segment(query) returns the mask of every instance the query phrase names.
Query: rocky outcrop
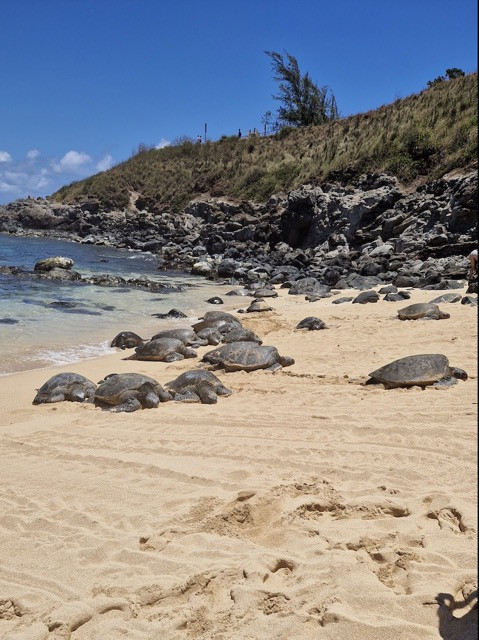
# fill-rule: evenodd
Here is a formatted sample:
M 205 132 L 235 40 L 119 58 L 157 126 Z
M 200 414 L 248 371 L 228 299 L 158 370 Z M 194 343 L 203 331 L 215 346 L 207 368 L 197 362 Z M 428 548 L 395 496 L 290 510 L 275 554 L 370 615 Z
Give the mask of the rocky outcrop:
M 350 185 L 328 183 L 321 186 L 304 185 L 288 194 L 278 194 L 265 203 L 233 202 L 225 198 L 203 197 L 192 202 L 180 213 L 154 213 L 144 210 L 104 211 L 98 201 L 65 206 L 45 199 L 20 200 L 0 208 L 0 231 L 18 234 L 48 235 L 83 242 L 138 249 L 157 253 L 162 267 L 179 269 L 199 275 L 242 283 L 267 281 L 276 284 L 311 278 L 326 287 L 367 289 L 376 284 L 391 283 L 399 287 L 416 286 L 433 289 L 456 287 L 467 278 L 468 262 L 465 257 L 476 244 L 477 206 L 477 173 L 464 176 L 446 177 L 421 186 L 414 191 L 404 189 L 393 176 L 369 173 Z

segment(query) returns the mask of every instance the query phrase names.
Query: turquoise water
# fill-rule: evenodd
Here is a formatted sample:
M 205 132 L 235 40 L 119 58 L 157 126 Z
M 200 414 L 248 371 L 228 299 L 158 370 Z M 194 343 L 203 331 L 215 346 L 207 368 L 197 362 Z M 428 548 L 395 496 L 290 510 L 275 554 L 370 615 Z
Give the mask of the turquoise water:
M 31 270 L 38 260 L 52 256 L 62 256 L 74 259 L 73 269 L 83 275 L 115 274 L 125 278 L 144 277 L 172 286 L 185 285 L 186 291 L 167 293 L 154 293 L 130 287 L 106 287 L 0 275 L 0 319 L 9 321 L 0 323 L 0 375 L 57 364 L 64 364 L 116 352 L 108 346 L 115 335 L 124 330 L 134 331 L 146 339 L 163 328 L 174 326 L 188 326 L 199 316 L 213 307 L 205 303 L 206 299 L 226 292 L 221 286 L 192 276 L 158 270 L 156 257 L 151 254 L 42 238 L 16 237 L 0 234 L 0 266 L 17 266 Z M 155 313 L 166 313 L 173 308 L 181 310 L 189 318 L 161 320 L 151 315 Z

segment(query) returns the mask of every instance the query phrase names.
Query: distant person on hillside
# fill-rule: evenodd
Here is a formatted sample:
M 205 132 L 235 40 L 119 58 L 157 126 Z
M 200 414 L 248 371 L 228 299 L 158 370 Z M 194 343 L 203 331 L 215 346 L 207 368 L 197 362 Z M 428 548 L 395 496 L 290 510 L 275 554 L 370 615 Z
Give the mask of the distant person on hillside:
M 468 257 L 470 262 L 470 268 L 469 275 L 471 275 L 478 272 L 478 250 L 476 249 L 472 251 L 471 252 Z
M 201 144 L 202 140 L 202 139 L 201 135 L 198 135 L 197 138 L 196 142 L 199 144 Z
M 241 129 L 239 129 L 238 132 L 238 138 L 241 138 L 242 136 Z

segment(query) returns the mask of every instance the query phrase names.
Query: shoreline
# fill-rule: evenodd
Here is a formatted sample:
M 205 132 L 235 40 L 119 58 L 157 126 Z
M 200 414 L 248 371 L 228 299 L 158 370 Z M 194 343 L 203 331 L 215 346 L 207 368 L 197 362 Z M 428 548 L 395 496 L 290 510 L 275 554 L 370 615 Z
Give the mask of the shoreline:
M 133 371 L 152 376 L 163 385 L 181 373 L 198 367 L 200 358 L 211 346 L 198 348 L 198 358 L 168 363 L 124 360 L 129 350 L 64 366 L 20 372 L 0 378 L 2 402 L 0 492 L 0 601 L 10 602 L 12 615 L 0 616 L 0 636 L 10 640 L 54 640 L 44 621 L 63 621 L 64 629 L 75 628 L 75 640 L 114 639 L 132 634 L 140 640 L 156 637 L 174 640 L 185 633 L 208 640 L 266 638 L 316 640 L 319 632 L 329 640 L 345 638 L 399 640 L 440 638 L 449 624 L 465 639 L 478 621 L 472 594 L 477 587 L 477 310 L 459 302 L 439 304 L 450 319 L 399 321 L 396 309 L 439 296 L 442 291 L 412 289 L 410 301 L 333 305 L 334 296 L 311 303 L 278 288 L 279 297 L 267 301 L 274 311 L 237 316 L 282 355 L 295 357 L 295 364 L 278 372 L 214 372 L 234 393 L 212 405 L 163 403 L 156 409 L 118 415 L 78 402 L 32 405 L 35 390 L 56 372 L 72 370 L 96 382 L 108 373 Z M 417 353 L 445 353 L 451 365 L 464 368 L 470 377 L 448 389 L 390 389 L 363 385 L 369 372 L 397 358 Z M 307 332 L 293 328 L 305 317 L 315 315 L 325 321 L 329 329 Z M 461 606 L 456 617 L 435 600 L 441 594 L 450 594 Z M 244 307 L 245 299 L 233 299 L 230 307 Z

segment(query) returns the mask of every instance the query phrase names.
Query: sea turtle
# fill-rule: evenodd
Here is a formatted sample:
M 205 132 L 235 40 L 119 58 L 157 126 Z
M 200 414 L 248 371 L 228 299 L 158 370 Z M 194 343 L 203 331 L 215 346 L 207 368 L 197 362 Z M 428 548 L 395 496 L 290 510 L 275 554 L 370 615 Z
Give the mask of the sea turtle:
M 405 357 L 394 361 L 376 370 L 369 374 L 370 378 L 366 384 L 374 384 L 381 383 L 387 388 L 419 386 L 424 387 L 429 385 L 440 386 L 451 386 L 457 383 L 457 379 L 466 380 L 468 376 L 464 370 L 450 366 L 447 357 L 441 354 L 419 354 Z
M 327 328 L 325 322 L 320 319 L 316 317 L 306 317 L 301 321 L 297 324 L 296 329 L 307 329 L 311 331 L 314 330 L 319 330 Z
M 105 379 L 99 383 L 94 395 L 94 403 L 98 406 L 109 409 L 115 412 L 132 412 L 142 408 L 154 408 L 158 406 L 159 402 L 164 402 L 172 399 L 171 395 L 161 387 L 157 381 L 150 377 L 136 373 L 123 373 L 119 374 L 111 374 L 105 377 Z
M 446 319 L 450 317 L 450 314 L 441 311 L 437 305 L 432 303 L 415 303 L 397 311 L 400 320 L 413 320 L 422 318 L 439 320 L 440 319 Z
M 258 344 L 262 344 L 261 338 L 251 330 L 242 326 L 238 328 L 235 328 L 223 335 L 223 340 L 225 343 L 242 342 L 254 342 Z
M 258 298 L 251 303 L 246 310 L 247 314 L 248 313 L 270 311 L 273 309 L 261 298 Z
M 53 376 L 38 389 L 32 404 L 51 403 L 58 402 L 66 400 L 79 402 L 83 402 L 93 396 L 97 385 L 82 375 L 70 372 L 65 372 Z
M 440 295 L 442 296 L 437 297 L 430 301 L 431 304 L 446 303 L 455 303 L 461 300 L 462 295 L 456 292 L 450 292 Z
M 294 364 L 294 359 L 286 356 L 280 356 L 278 350 L 273 346 L 262 346 L 258 345 L 254 342 L 236 342 L 228 344 L 206 353 L 203 357 L 202 361 L 216 366 L 230 372 L 239 370 L 252 371 L 259 369 L 266 369 L 275 371 L 287 366 Z
M 265 298 L 269 297 L 274 298 L 278 297 L 278 293 L 276 290 L 272 289 L 264 288 L 260 288 L 253 292 L 254 299 L 255 298 Z
M 191 328 L 177 328 L 175 329 L 170 329 L 161 331 L 153 336 L 150 340 L 154 340 L 162 338 L 173 338 L 181 341 L 184 345 L 193 347 L 204 346 L 208 344 L 208 341 L 199 337 L 197 333 Z
M 211 318 L 206 317 L 209 314 L 206 314 L 204 319 L 192 325 L 193 330 L 199 333 L 206 329 L 213 329 L 221 333 L 225 333 L 234 328 L 238 328 L 242 326 L 240 321 L 229 314 L 225 314 L 225 317 Z
M 123 331 L 118 334 L 111 342 L 110 346 L 119 348 L 123 350 L 133 348 L 143 343 L 145 341 L 139 336 L 133 332 L 127 331 Z
M 197 332 L 197 335 L 200 340 L 205 340 L 208 345 L 219 345 L 223 338 L 223 334 L 221 333 L 214 327 L 207 327 L 202 329 Z
M 218 396 L 228 396 L 232 394 L 232 391 L 226 388 L 216 376 L 212 372 L 205 370 L 192 370 L 184 373 L 174 380 L 167 383 L 166 387 L 173 397 L 175 401 L 186 402 L 200 402 L 204 404 L 216 404 Z
M 174 338 L 159 338 L 147 342 L 135 348 L 135 353 L 126 359 L 139 360 L 148 360 L 170 362 L 183 359 L 196 357 L 196 352 L 191 348 L 184 345 L 182 341 Z

